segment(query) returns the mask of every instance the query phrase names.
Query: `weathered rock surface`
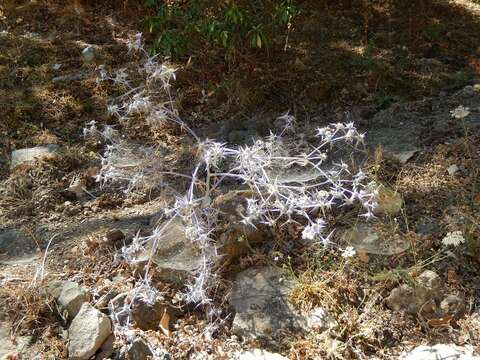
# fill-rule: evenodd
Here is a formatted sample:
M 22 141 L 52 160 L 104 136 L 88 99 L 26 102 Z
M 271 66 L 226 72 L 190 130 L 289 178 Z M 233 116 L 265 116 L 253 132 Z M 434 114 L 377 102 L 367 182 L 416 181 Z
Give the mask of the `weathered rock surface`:
M 164 314 L 166 309 L 162 298 L 157 298 L 153 300 L 148 300 L 141 297 L 136 297 L 132 298 L 132 295 L 128 293 L 122 293 L 115 297 L 110 303 L 111 312 L 115 314 L 120 324 L 126 325 L 127 317 L 128 313 L 129 313 L 134 326 L 143 330 L 157 330 L 161 319 Z
M 276 353 L 273 353 L 265 350 L 259 349 L 254 349 L 248 351 L 240 352 L 236 354 L 234 359 L 237 360 L 288 360 L 288 358 Z
M 295 310 L 288 300 L 288 295 L 295 285 L 293 281 L 286 279 L 284 272 L 280 269 L 275 267 L 265 267 L 263 268 L 255 268 L 247 270 L 239 274 L 234 282 L 231 297 L 231 303 L 235 309 L 236 313 L 233 323 L 233 331 L 242 336 L 254 338 L 261 337 L 268 337 L 273 335 L 278 331 L 284 329 L 301 331 L 308 329 L 308 322 L 306 317 L 302 315 L 299 311 Z
M 115 337 L 112 333 L 103 344 L 97 353 L 95 357 L 95 360 L 104 360 L 109 359 L 114 352 L 114 347 Z
M 465 346 L 466 347 L 462 347 L 451 344 L 436 344 L 438 345 L 430 346 L 423 345 L 415 348 L 409 352 L 404 354 L 400 358 L 400 360 L 468 360 L 480 360 L 480 356 L 473 356 L 473 348 Z
M 37 251 L 37 245 L 33 239 L 33 238 L 25 234 L 18 230 L 14 229 L 0 229 L 0 254 L 6 254 L 10 256 L 22 256 L 32 254 Z
M 48 284 L 47 289 L 48 293 L 52 295 L 55 299 L 59 305 L 61 310 L 67 310 L 68 315 L 71 319 L 75 317 L 78 313 L 83 303 L 88 302 L 90 297 L 88 291 L 80 286 L 75 282 L 58 280 L 54 280 Z
M 11 156 L 11 167 L 12 169 L 19 165 L 26 163 L 31 162 L 35 160 L 46 156 L 50 156 L 56 152 L 59 146 L 53 144 L 49 144 L 51 145 L 40 146 L 29 148 L 14 150 Z
M 260 225 L 256 227 L 244 224 L 241 221 L 246 213 L 247 203 L 247 199 L 253 194 L 249 191 L 231 191 L 217 197 L 213 203 L 213 207 L 220 211 L 220 222 L 218 226 L 219 239 L 218 240 L 219 254 L 225 256 L 227 260 L 231 260 L 246 254 L 250 251 L 252 246 L 265 242 L 269 239 L 270 235 L 265 227 Z
M 152 262 L 156 265 L 157 269 L 156 276 L 165 281 L 179 284 L 183 284 L 191 277 L 195 270 L 200 267 L 202 259 L 198 250 L 186 236 L 184 227 L 180 220 L 174 220 L 165 230 L 163 236 L 158 245 L 157 249 L 152 258 Z M 147 264 L 151 254 L 151 248 L 148 248 L 137 257 L 133 265 L 138 269 L 143 269 Z
M 337 322 L 328 312 L 328 311 L 321 307 L 317 307 L 309 311 L 307 321 L 310 328 L 323 331 L 325 330 L 332 329 L 338 326 Z
M 363 251 L 370 254 L 385 255 L 393 255 L 401 253 L 408 249 L 410 246 L 408 239 L 398 236 L 393 237 L 386 239 L 382 236 L 378 234 L 376 230 L 371 226 L 367 224 L 358 223 L 345 231 L 340 235 L 340 242 L 343 244 L 353 246 L 356 250 Z
M 122 360 L 142 360 L 153 359 L 154 355 L 152 351 L 145 340 L 140 337 L 136 337 L 131 344 L 127 345 L 121 353 L 119 358 Z
M 96 50 L 94 46 L 89 45 L 82 50 L 82 56 L 83 60 L 87 63 L 90 63 L 94 61 L 96 56 Z
M 68 347 L 69 359 L 76 360 L 86 360 L 95 354 L 95 353 L 107 339 L 112 332 L 111 327 L 111 323 L 108 317 L 87 303 L 84 303 L 70 325 L 68 332 L 69 336 L 69 342 Z
M 10 337 L 10 330 L 7 324 L 0 323 L 0 360 L 9 359 L 15 359 L 20 358 L 22 353 L 26 350 L 32 340 L 30 336 L 24 336 L 16 337 L 14 344 Z
M 403 284 L 392 290 L 390 294 L 385 300 L 388 307 L 396 311 L 402 311 L 414 315 L 418 313 L 427 318 L 432 318 L 442 316 L 448 314 L 442 312 L 438 305 L 443 296 L 443 290 L 441 278 L 434 272 L 430 270 L 426 270 L 417 277 L 415 286 L 406 284 Z M 445 302 L 444 307 L 449 311 L 449 300 L 455 309 L 459 309 L 461 306 L 456 299 L 448 298 Z

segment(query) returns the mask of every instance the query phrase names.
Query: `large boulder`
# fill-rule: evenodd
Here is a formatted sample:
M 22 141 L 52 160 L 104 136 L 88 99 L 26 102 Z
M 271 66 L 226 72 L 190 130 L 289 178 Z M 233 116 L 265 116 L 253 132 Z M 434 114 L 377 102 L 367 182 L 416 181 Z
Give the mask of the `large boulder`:
M 68 315 L 71 319 L 75 317 L 78 313 L 83 303 L 88 302 L 90 297 L 88 291 L 80 286 L 75 282 L 58 280 L 54 280 L 48 284 L 47 289 L 48 293 L 53 297 L 54 297 L 61 309 L 67 311 Z
M 451 344 L 436 344 L 438 345 L 431 346 L 421 345 L 406 353 L 402 354 L 399 360 L 438 360 L 442 359 L 455 360 L 480 360 L 480 356 L 473 356 L 473 348 L 467 346 L 463 347 L 458 346 Z
M 96 309 L 88 303 L 84 303 L 70 325 L 68 332 L 69 338 L 68 351 L 69 359 L 76 360 L 87 360 L 96 353 L 112 332 L 111 323 L 108 317 Z
M 253 338 L 258 338 L 274 336 L 278 331 L 283 330 L 302 331 L 308 329 L 308 322 L 307 318 L 294 308 L 288 300 L 288 295 L 295 285 L 294 281 L 288 280 L 285 274 L 281 269 L 274 267 L 264 267 L 262 268 L 255 268 L 244 271 L 238 275 L 234 282 L 230 301 L 234 308 L 236 313 L 233 323 L 233 331 L 242 336 Z

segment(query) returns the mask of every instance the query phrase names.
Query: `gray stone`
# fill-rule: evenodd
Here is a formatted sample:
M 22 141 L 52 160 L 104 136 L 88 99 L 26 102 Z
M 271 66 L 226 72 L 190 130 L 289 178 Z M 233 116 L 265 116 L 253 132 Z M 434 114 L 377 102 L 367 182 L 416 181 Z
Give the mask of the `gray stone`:
M 387 153 L 387 156 L 390 156 L 398 161 L 402 164 L 404 164 L 408 162 L 419 150 L 418 148 L 413 148 L 413 149 L 397 151 L 398 152 L 393 152 Z
M 450 166 L 447 169 L 447 173 L 451 176 L 455 175 L 458 172 L 459 168 L 456 164 L 454 164 Z
M 201 265 L 202 259 L 197 248 L 186 236 L 184 227 L 180 220 L 173 220 L 165 230 L 162 237 L 152 258 L 152 263 L 156 265 L 157 270 L 156 275 L 161 280 L 178 284 L 184 284 Z M 152 250 L 150 245 L 145 251 L 138 255 L 132 265 L 138 269 L 143 271 L 150 258 Z
M 231 302 L 236 312 L 233 322 L 233 331 L 241 336 L 254 338 L 269 337 L 274 335 L 280 330 L 287 330 L 300 331 L 308 329 L 307 318 L 298 311 L 294 309 L 288 300 L 288 295 L 295 285 L 293 281 L 286 279 L 285 274 L 281 269 L 274 267 L 265 267 L 263 268 L 254 268 L 244 271 L 238 275 L 234 282 L 231 297 Z
M 51 145 L 40 146 L 29 148 L 14 150 L 11 155 L 11 169 L 12 169 L 19 165 L 34 161 L 34 160 L 39 159 L 46 156 L 50 156 L 56 152 L 59 146 L 53 144 L 49 144 Z
M 321 307 L 317 307 L 313 309 L 308 313 L 308 317 L 307 319 L 309 327 L 313 329 L 322 331 L 336 328 L 338 325 L 337 321 L 328 313 L 328 311 Z
M 89 45 L 82 50 L 82 56 L 83 60 L 87 63 L 90 63 L 94 61 L 96 56 L 96 50 L 94 46 Z
M 8 325 L 4 323 L 0 323 L 0 359 L 2 360 L 7 359 L 9 355 L 11 359 L 15 359 L 20 358 L 22 353 L 27 349 L 33 339 L 29 336 L 17 336 L 15 339 L 15 343 L 13 343 L 10 334 L 10 329 Z
M 438 222 L 434 219 L 425 217 L 420 219 L 415 226 L 415 229 L 418 234 L 423 235 L 430 235 L 437 231 L 438 227 Z
M 146 360 L 150 357 L 152 359 L 154 355 L 151 349 L 143 338 L 138 337 L 133 340 L 131 344 L 127 346 L 125 355 L 124 360 Z
M 450 344 L 436 344 L 438 345 L 430 346 L 422 345 L 415 348 L 407 353 L 405 353 L 400 356 L 400 360 L 468 360 L 480 360 L 480 357 L 473 355 L 473 348 L 469 346 L 460 347 L 456 345 Z
M 235 360 L 288 360 L 288 358 L 276 353 L 274 353 L 261 349 L 254 349 L 247 351 L 239 352 L 235 354 Z
M 356 250 L 363 251 L 370 254 L 383 255 L 388 255 L 388 256 L 402 253 L 410 247 L 410 242 L 406 238 L 399 236 L 393 236 L 390 238 L 386 239 L 379 235 L 370 225 L 359 223 L 342 232 L 340 236 L 340 242 L 345 245 L 353 246 Z
M 390 294 L 385 300 L 388 307 L 396 311 L 403 311 L 412 315 L 416 315 L 418 313 L 427 318 L 432 318 L 438 315 L 437 303 L 442 295 L 442 285 L 440 277 L 434 272 L 430 270 L 426 270 L 416 278 L 414 286 L 403 284 L 392 290 Z
M 257 224 L 253 226 L 242 223 L 241 221 L 246 214 L 247 204 L 247 199 L 252 196 L 252 191 L 231 191 L 216 197 L 213 203 L 213 207 L 219 211 L 219 222 L 217 226 L 218 233 L 220 234 L 217 243 L 219 254 L 227 260 L 231 260 L 246 254 L 251 251 L 253 245 L 264 243 L 272 236 L 266 227 L 261 224 Z
M 160 296 L 152 300 L 148 300 L 141 297 L 133 297 L 132 294 L 126 293 L 122 293 L 113 298 L 110 303 L 110 309 L 121 325 L 126 325 L 128 312 L 132 321 L 134 326 L 143 330 L 157 330 L 159 326 L 160 321 L 166 310 L 163 300 Z
M 48 293 L 52 295 L 55 299 L 60 307 L 61 310 L 66 310 L 70 319 L 74 318 L 78 313 L 84 302 L 88 302 L 90 297 L 88 292 L 86 289 L 82 288 L 75 282 L 58 280 L 54 280 L 48 284 L 47 289 Z
M 103 344 L 98 352 L 95 357 L 95 360 L 105 360 L 110 358 L 114 351 L 114 347 L 115 337 L 112 333 Z
M 111 327 L 111 323 L 108 317 L 87 303 L 84 303 L 76 316 L 73 320 L 69 328 L 69 342 L 68 347 L 69 359 L 76 360 L 86 360 L 93 356 L 106 340 L 112 332 Z
M 15 257 L 20 256 L 31 255 L 37 251 L 37 245 L 32 237 L 28 236 L 20 231 L 13 229 L 0 229 L 0 254 L 4 254 Z
M 458 319 L 464 315 L 465 311 L 465 307 L 464 300 L 460 296 L 453 294 L 449 294 L 441 301 L 440 306 L 441 311 L 443 316 L 447 315 L 451 315 Z
M 433 296 L 434 295 L 442 288 L 442 281 L 438 274 L 433 271 L 429 270 L 424 270 L 416 279 L 420 288 L 425 289 L 425 290 L 428 294 Z
M 389 308 L 395 311 L 404 311 L 411 314 L 416 314 L 417 306 L 416 308 L 415 291 L 410 285 L 403 284 L 398 287 L 392 290 L 389 295 L 385 300 L 386 303 Z

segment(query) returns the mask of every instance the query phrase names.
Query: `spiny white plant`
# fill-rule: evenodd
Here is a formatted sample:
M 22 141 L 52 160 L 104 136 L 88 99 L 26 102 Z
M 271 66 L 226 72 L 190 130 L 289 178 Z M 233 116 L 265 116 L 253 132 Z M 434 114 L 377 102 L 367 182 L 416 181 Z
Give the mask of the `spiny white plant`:
M 243 217 L 243 223 L 254 227 L 260 224 L 280 226 L 291 223 L 303 225 L 302 239 L 332 246 L 331 232 L 327 233 L 326 214 L 334 208 L 360 203 L 364 210 L 363 217 L 372 218 L 376 195 L 375 186 L 362 171 L 355 168 L 352 156 L 342 161 L 338 156 L 338 151 L 353 153 L 363 144 L 364 135 L 358 132 L 352 123 L 337 123 L 316 129 L 315 142 L 308 144 L 301 152 L 295 140 L 295 118 L 288 113 L 279 117 L 275 123 L 283 123 L 283 130 L 278 134 L 271 133 L 267 138 L 255 141 L 252 145 L 233 147 L 210 139 L 202 140 L 182 121 L 172 99 L 170 82 L 175 79 L 175 71 L 148 55 L 141 42 L 141 35 L 137 35 L 128 50 L 144 55 L 145 61 L 136 70 L 143 80 L 137 86 L 129 77 L 126 68 L 109 75 L 105 67 L 99 69 L 98 82 L 107 81 L 124 86 L 127 92 L 108 103 L 108 111 L 118 117 L 121 122 L 140 115 L 152 127 L 167 121 L 172 121 L 188 131 L 197 142 L 198 154 L 191 175 L 162 171 L 161 166 L 150 168 L 160 178 L 162 173 L 175 174 L 189 178 L 190 183 L 185 194 L 177 196 L 172 207 L 166 210 L 167 220 L 155 228 L 150 236 L 143 237 L 137 236 L 129 246 L 122 249 L 122 257 L 128 261 L 135 261 L 135 255 L 148 248 L 154 255 L 174 218 L 183 221 L 186 237 L 200 249 L 201 262 L 192 282 L 187 285 L 185 300 L 204 306 L 213 324 L 220 311 L 214 306 L 212 295 L 218 283 L 215 268 L 219 258 L 215 241 L 215 233 L 219 220 L 219 213 L 213 204 L 224 180 L 229 179 L 249 188 L 251 193 L 247 200 L 247 207 Z M 100 131 L 90 123 L 85 133 L 104 136 L 109 144 L 102 160 L 103 169 L 97 181 L 102 183 L 119 178 L 125 182 L 127 190 L 137 185 L 138 179 L 129 172 L 127 176 L 121 167 L 122 157 L 131 158 L 115 131 L 110 128 Z M 144 162 L 133 162 L 125 161 L 141 175 L 150 165 Z M 353 249 L 347 248 L 342 253 L 351 256 Z M 149 284 L 148 265 L 144 284 Z

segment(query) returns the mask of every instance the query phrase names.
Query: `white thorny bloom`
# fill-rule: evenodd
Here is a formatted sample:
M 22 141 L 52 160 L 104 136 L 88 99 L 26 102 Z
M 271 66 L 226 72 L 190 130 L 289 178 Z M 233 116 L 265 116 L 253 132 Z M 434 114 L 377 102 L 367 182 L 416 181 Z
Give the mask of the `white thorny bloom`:
M 450 112 L 453 118 L 458 119 L 462 119 L 467 117 L 470 113 L 470 111 L 468 107 L 465 107 L 461 105 L 451 111 Z
M 460 231 L 453 231 L 453 232 L 446 233 L 448 234 L 442 239 L 442 244 L 445 246 L 452 246 L 456 247 L 461 244 L 465 242 L 465 239 L 462 232 Z
M 320 218 L 314 222 L 307 225 L 302 232 L 302 239 L 307 240 L 314 240 L 317 238 L 321 237 L 322 234 L 326 224 L 324 220 Z

